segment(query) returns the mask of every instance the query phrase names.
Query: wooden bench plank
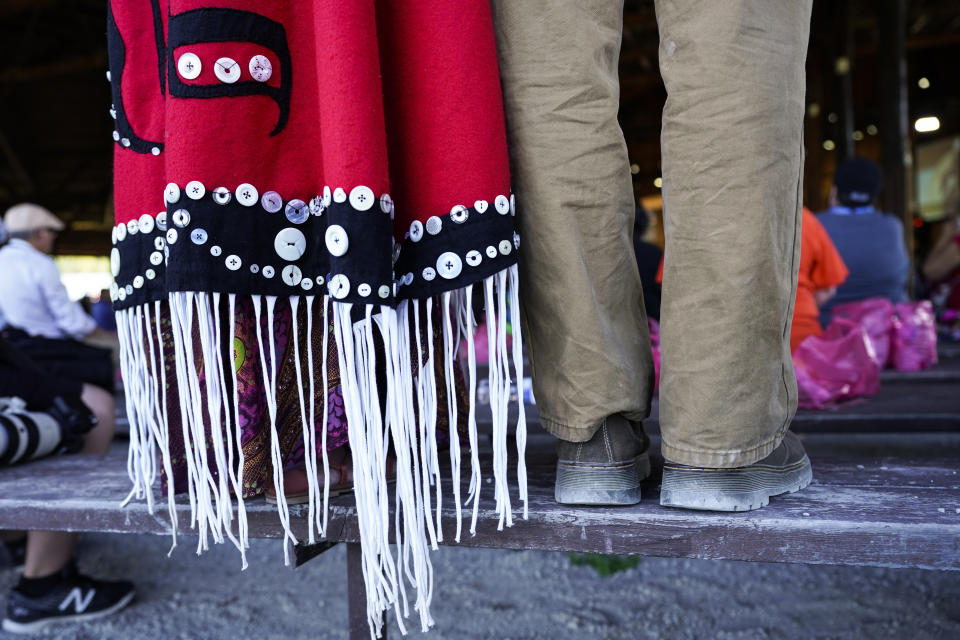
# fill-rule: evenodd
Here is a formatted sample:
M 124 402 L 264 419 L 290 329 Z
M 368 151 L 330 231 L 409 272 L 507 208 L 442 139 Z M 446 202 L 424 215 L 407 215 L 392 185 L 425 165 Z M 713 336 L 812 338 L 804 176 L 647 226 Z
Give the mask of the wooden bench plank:
M 839 458 L 815 459 L 815 481 L 806 491 L 777 499 L 767 508 L 743 514 L 710 513 L 660 508 L 656 476 L 646 483 L 643 503 L 630 508 L 576 508 L 556 504 L 552 497 L 553 463 L 548 452 L 528 455 L 530 490 L 530 519 L 522 521 L 514 490 L 515 526 L 498 533 L 490 485 L 485 483 L 477 535 L 470 536 L 466 509 L 462 546 L 652 555 L 657 556 L 960 570 L 960 479 L 955 461 Z M 123 456 L 118 452 L 102 458 L 63 457 L 41 461 L 31 465 L 0 470 L 0 519 L 1 527 L 169 534 L 166 502 L 158 502 L 153 515 L 142 501 L 118 508 L 129 487 Z M 331 501 L 330 541 L 360 541 L 351 495 Z M 281 537 L 276 511 L 261 498 L 247 501 L 251 537 Z M 444 544 L 453 543 L 454 515 L 450 499 L 444 501 Z M 182 534 L 189 536 L 189 506 L 184 495 L 176 503 Z M 295 534 L 305 535 L 307 507 L 291 507 Z M 489 477 L 489 457 L 484 458 L 485 479 Z

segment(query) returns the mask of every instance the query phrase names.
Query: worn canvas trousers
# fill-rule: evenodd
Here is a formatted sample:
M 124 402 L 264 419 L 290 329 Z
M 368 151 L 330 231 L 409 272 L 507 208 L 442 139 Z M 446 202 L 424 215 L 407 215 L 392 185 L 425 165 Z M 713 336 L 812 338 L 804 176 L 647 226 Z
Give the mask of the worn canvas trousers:
M 799 261 L 805 62 L 812 0 L 657 0 L 660 70 L 669 96 L 663 111 L 662 160 L 666 241 L 662 306 L 660 418 L 663 456 L 676 463 L 722 467 L 744 466 L 768 455 L 778 444 L 795 413 L 797 392 L 788 343 Z M 532 364 L 534 390 L 544 427 L 563 440 L 588 440 L 606 417 L 617 412 L 637 421 L 648 416 L 653 386 L 653 367 L 640 281 L 631 244 L 634 207 L 627 149 L 617 119 L 619 103 L 618 63 L 623 17 L 623 0 L 493 0 L 519 222 L 524 243 L 520 254 L 521 314 Z

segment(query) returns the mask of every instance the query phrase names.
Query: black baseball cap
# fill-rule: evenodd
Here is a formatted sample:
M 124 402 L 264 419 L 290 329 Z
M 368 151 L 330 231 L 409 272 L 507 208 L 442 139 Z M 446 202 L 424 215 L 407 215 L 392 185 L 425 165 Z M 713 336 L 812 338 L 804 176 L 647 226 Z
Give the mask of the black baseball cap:
M 836 169 L 834 181 L 837 189 L 838 200 L 844 205 L 850 207 L 865 206 L 871 204 L 881 189 L 883 180 L 881 170 L 877 164 L 864 157 L 854 157 L 845 161 Z

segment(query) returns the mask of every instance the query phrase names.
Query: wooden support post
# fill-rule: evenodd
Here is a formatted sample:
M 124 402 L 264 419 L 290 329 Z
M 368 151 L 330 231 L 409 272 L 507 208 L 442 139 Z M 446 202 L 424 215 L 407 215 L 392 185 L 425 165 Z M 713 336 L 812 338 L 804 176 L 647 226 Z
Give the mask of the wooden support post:
M 879 129 L 882 148 L 882 166 L 884 174 L 883 210 L 898 216 L 903 220 L 908 250 L 912 262 L 914 253 L 912 215 L 908 198 L 908 171 L 912 163 L 908 147 L 908 106 L 906 40 L 906 0 L 883 0 L 876 4 L 879 15 L 879 39 L 883 44 L 879 49 L 880 96 L 878 101 L 881 106 Z
M 804 168 L 804 204 L 816 212 L 825 209 L 827 205 L 827 195 L 823 188 L 824 174 L 823 128 L 822 123 L 825 117 L 822 112 L 824 105 L 823 74 L 819 72 L 823 65 L 823 53 L 811 50 L 808 54 L 808 68 L 815 70 L 807 75 L 807 101 L 804 118 L 805 161 Z
M 0 130 L 0 152 L 6 159 L 18 183 L 13 190 L 15 193 L 23 195 L 32 195 L 35 191 L 35 184 L 15 151 L 2 130 Z
M 853 135 L 854 127 L 854 110 L 852 77 L 854 54 L 854 4 L 849 2 L 842 2 L 836 4 L 837 16 L 837 50 L 833 63 L 838 101 L 839 133 L 836 147 L 838 163 L 855 156 Z
M 371 634 L 367 619 L 367 609 L 366 594 L 362 566 L 362 552 L 360 543 L 347 543 L 348 626 L 350 640 L 370 640 Z M 387 640 L 386 617 L 384 616 L 381 640 Z

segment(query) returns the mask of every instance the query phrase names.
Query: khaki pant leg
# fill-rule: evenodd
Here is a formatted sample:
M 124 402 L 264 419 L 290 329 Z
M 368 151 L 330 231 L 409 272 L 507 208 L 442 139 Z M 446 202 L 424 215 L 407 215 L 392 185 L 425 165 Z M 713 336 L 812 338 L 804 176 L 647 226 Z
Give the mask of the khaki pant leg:
M 660 65 L 668 96 L 663 115 L 662 150 L 666 243 L 662 309 L 662 370 L 660 406 L 663 456 L 683 464 L 729 467 L 749 464 L 769 454 L 777 445 L 795 413 L 797 393 L 789 346 L 790 324 L 796 289 L 799 257 L 805 79 L 804 68 L 812 0 L 656 0 L 660 36 Z
M 631 241 L 634 206 L 626 145 L 617 120 L 619 96 L 618 63 L 622 26 L 622 0 L 492 0 L 503 85 L 512 168 L 521 237 L 520 260 L 521 315 L 532 364 L 534 391 L 544 428 L 568 441 L 588 440 L 605 417 L 616 412 L 638 420 L 648 415 L 653 382 L 653 368 L 640 282 Z

